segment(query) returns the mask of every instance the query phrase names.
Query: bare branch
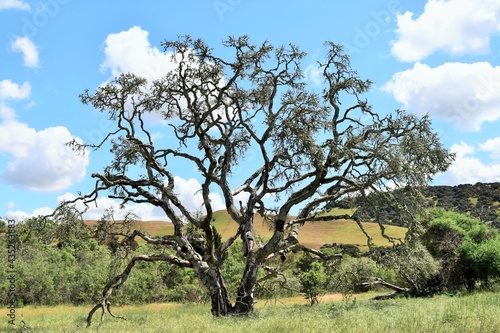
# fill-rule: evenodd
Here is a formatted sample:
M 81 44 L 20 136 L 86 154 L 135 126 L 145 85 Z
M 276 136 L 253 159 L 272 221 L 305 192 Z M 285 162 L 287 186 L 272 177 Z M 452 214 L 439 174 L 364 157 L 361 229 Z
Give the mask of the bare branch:
M 117 275 L 110 280 L 105 287 L 102 294 L 102 301 L 94 306 L 94 308 L 90 311 L 86 321 L 88 328 L 91 324 L 93 315 L 97 309 L 102 308 L 101 323 L 104 319 L 105 310 L 107 309 L 112 317 L 126 319 L 122 317 L 116 316 L 110 310 L 111 303 L 109 300 L 114 289 L 120 288 L 127 280 L 129 275 L 137 261 L 145 261 L 149 262 L 160 261 L 170 262 L 181 267 L 190 267 L 191 265 L 188 261 L 184 261 L 167 254 L 159 254 L 151 256 L 145 255 L 134 256 L 122 273 Z

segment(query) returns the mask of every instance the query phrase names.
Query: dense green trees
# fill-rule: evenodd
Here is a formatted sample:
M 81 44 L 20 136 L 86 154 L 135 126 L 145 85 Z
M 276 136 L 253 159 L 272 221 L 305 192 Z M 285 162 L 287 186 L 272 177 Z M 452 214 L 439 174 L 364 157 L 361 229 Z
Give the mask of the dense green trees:
M 16 275 L 15 284 L 18 305 L 36 304 L 41 305 L 70 304 L 77 305 L 95 303 L 101 298 L 101 286 L 126 265 L 132 253 L 138 254 L 150 251 L 149 245 L 143 244 L 129 253 L 122 249 L 117 251 L 111 244 L 105 242 L 98 244 L 101 234 L 96 232 L 98 228 L 90 228 L 74 217 L 66 216 L 65 221 L 57 223 L 54 219 L 31 218 L 17 224 L 16 229 L 17 238 L 15 268 Z M 117 290 L 115 300 L 116 304 L 133 304 L 150 302 L 178 301 L 205 301 L 207 296 L 206 291 L 200 284 L 190 269 L 183 270 L 177 267 L 165 264 L 152 263 L 150 264 L 138 264 L 127 284 Z M 0 300 L 7 300 L 8 286 L 6 265 L 0 265 Z M 0 232 L 0 255 L 6 259 L 5 234 Z
M 301 285 L 301 291 L 304 292 L 305 297 L 311 305 L 317 304 L 319 301 L 318 297 L 325 294 L 328 290 L 327 286 L 328 278 L 325 267 L 322 262 L 315 260 L 308 254 L 304 254 L 303 256 L 299 257 L 296 263 L 296 268 L 295 273 L 298 277 Z
M 425 296 L 443 292 L 454 292 L 466 290 L 472 291 L 478 288 L 489 286 L 493 281 L 497 281 L 500 276 L 499 264 L 500 260 L 500 236 L 498 230 L 490 225 L 468 215 L 439 208 L 433 208 L 422 214 L 419 222 L 420 228 L 412 231 L 411 239 L 391 250 L 384 251 L 383 255 L 375 256 L 378 262 L 395 270 L 400 278 L 391 280 L 409 289 L 408 293 L 417 296 Z
M 493 226 L 500 227 L 500 183 L 496 182 L 490 183 L 463 184 L 454 186 L 429 186 L 422 189 L 422 205 L 428 208 L 439 207 L 448 210 L 470 215 L 484 222 L 491 223 Z M 327 208 L 339 207 L 340 208 L 357 208 L 360 213 L 367 219 L 379 218 L 384 224 L 403 225 L 397 209 L 394 209 L 394 201 L 406 201 L 408 196 L 408 189 L 395 189 L 391 194 L 394 200 L 383 203 L 379 203 L 378 207 L 373 207 L 366 203 L 353 200 L 347 198 L 341 201 L 330 203 Z
M 500 236 L 498 230 L 476 219 L 466 215 L 441 209 L 432 209 L 424 222 L 426 230 L 422 237 L 422 241 L 429 251 L 441 263 L 441 271 L 439 275 L 444 289 L 454 290 L 466 287 L 470 290 L 476 289 L 478 281 L 481 285 L 487 285 L 491 280 L 500 277 Z

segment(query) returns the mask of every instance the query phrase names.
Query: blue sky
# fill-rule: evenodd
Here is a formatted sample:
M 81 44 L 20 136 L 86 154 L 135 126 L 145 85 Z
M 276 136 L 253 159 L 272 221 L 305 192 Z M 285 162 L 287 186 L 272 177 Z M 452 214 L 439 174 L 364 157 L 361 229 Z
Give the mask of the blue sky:
M 80 103 L 78 96 L 86 87 L 92 90 L 119 73 L 132 71 L 149 78 L 156 78 L 171 67 L 160 46 L 161 41 L 186 34 L 203 39 L 222 55 L 221 41 L 228 36 L 248 35 L 255 44 L 268 40 L 275 45 L 294 43 L 308 53 L 306 60 L 312 67 L 306 73 L 311 85 L 316 85 L 314 66 L 321 56 L 325 40 L 343 44 L 360 76 L 375 81 L 375 86 L 368 96 L 376 111 L 389 112 L 401 108 L 420 115 L 429 114 L 445 147 L 457 153 L 457 160 L 446 173 L 436 177 L 434 184 L 439 185 L 500 181 L 500 2 L 496 0 L 377 0 L 335 1 L 275 0 L 271 1 L 247 0 L 151 1 L 0 0 L 0 216 L 18 219 L 29 216 L 50 213 L 61 200 L 74 197 L 79 191 L 86 193 L 92 189 L 91 173 L 101 171 L 107 160 L 104 152 L 93 152 L 82 158 L 63 145 L 74 136 L 86 141 L 100 140 L 108 127 L 105 116 Z M 176 188 L 192 209 L 200 206 L 200 199 L 194 191 L 199 186 L 195 173 L 179 168 Z M 133 209 L 145 220 L 163 218 L 159 212 L 145 205 L 136 205 Z M 104 209 L 115 203 L 104 197 L 99 199 L 99 206 L 85 213 L 87 218 L 98 218 Z

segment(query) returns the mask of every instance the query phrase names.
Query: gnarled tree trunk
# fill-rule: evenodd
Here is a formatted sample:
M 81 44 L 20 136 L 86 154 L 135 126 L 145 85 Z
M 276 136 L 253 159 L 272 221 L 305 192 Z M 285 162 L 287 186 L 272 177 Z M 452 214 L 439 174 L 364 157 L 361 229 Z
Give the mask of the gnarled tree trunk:
M 243 276 L 237 291 L 236 301 L 232 311 L 235 314 L 248 314 L 253 311 L 254 303 L 254 294 L 255 286 L 257 282 L 258 270 L 260 266 L 255 257 L 255 253 L 251 252 L 248 255 L 246 264 Z
M 210 294 L 211 300 L 211 311 L 213 316 L 225 316 L 232 312 L 232 306 L 228 296 L 227 288 L 224 282 L 224 280 L 220 271 L 220 267 L 216 264 L 209 266 L 205 261 L 196 261 L 194 265 L 194 269 L 204 286 L 206 287 Z
M 217 267 L 216 274 L 217 280 L 211 283 L 209 288 L 211 297 L 211 309 L 212 315 L 217 316 L 225 316 L 232 312 L 232 306 L 228 294 L 227 288 L 225 284 L 222 276 L 219 269 Z

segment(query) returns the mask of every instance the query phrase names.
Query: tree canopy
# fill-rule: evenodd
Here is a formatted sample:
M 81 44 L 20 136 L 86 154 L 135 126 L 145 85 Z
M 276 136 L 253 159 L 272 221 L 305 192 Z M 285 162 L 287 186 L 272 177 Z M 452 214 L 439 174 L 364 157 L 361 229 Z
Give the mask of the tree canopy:
M 298 240 L 299 227 L 306 222 L 344 218 L 360 219 L 355 216 L 325 216 L 323 209 L 326 204 L 350 196 L 366 200 L 368 193 L 383 192 L 389 188 L 425 186 L 435 174 L 446 170 L 454 157 L 441 144 L 428 116 L 420 117 L 402 110 L 376 112 L 364 97 L 372 85 L 372 81 L 359 78 L 342 46 L 326 41 L 324 58 L 315 65 L 323 80 L 320 88 L 304 76 L 306 54 L 293 44 L 276 47 L 267 42 L 253 44 L 247 36 L 226 39 L 222 44 L 233 56 L 222 58 L 202 40 L 184 36 L 176 40 L 163 42 L 164 51 L 170 55 L 174 68 L 160 79 L 151 82 L 132 73 L 122 74 L 91 92 L 87 90 L 81 94 L 81 101 L 108 115 L 115 127 L 101 142 L 81 143 L 75 140 L 71 144 L 76 150 L 97 149 L 110 145 L 112 154 L 110 162 L 103 171 L 91 174 L 96 179 L 94 191 L 78 198 L 88 204 L 103 194 L 124 203 L 148 203 L 161 209 L 176 228 L 172 235 L 152 237 L 138 230 L 118 234 L 129 241 L 138 238 L 158 246 L 158 253 L 135 256 L 125 270 L 105 286 L 102 300 L 89 315 L 89 325 L 95 310 L 109 308 L 112 291 L 124 283 L 137 261 L 166 261 L 182 267 L 191 267 L 211 294 L 213 314 L 247 313 L 253 310 L 253 294 L 259 268 L 271 258 L 289 251 L 303 250 L 328 259 L 322 252 L 302 246 Z M 190 211 L 176 192 L 176 179 L 171 166 L 179 164 L 195 166 L 202 181 L 203 213 Z M 238 238 L 242 239 L 246 263 L 234 304 L 230 300 L 220 269 L 228 249 Z M 222 241 L 212 223 L 214 211 L 210 196 L 214 193 L 221 193 L 227 211 L 238 226 L 237 233 Z M 272 227 L 273 235 L 268 240 L 256 241 L 253 231 L 254 213 L 262 214 Z M 150 125 L 154 121 L 165 123 L 162 135 L 169 138 L 168 145 L 157 147 Z M 411 221 L 414 203 L 402 206 Z M 197 229 L 197 244 L 187 233 Z M 291 211 L 299 212 L 292 218 Z

